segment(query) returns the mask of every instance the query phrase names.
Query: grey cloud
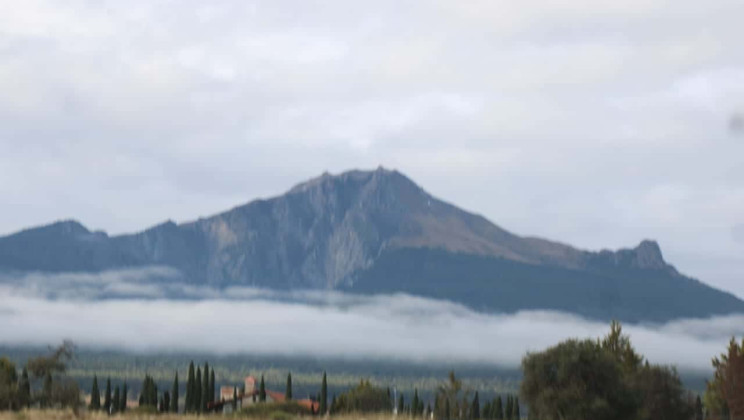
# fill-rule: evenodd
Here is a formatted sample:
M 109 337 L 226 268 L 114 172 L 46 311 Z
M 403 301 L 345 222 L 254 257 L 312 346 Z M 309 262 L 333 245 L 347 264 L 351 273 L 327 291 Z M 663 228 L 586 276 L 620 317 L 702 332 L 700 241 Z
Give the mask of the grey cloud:
M 737 242 L 741 244 L 744 244 L 744 224 L 738 224 L 740 225 L 736 225 L 731 228 L 731 234 L 733 239 Z

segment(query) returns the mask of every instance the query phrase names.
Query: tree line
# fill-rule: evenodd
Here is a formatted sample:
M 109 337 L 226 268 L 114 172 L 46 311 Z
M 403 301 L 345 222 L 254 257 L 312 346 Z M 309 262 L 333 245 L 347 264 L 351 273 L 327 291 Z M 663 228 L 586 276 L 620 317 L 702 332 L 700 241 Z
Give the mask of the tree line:
M 18 410 L 24 408 L 62 408 L 71 407 L 78 410 L 80 391 L 77 383 L 66 376 L 67 364 L 73 355 L 74 347 L 71 342 L 66 341 L 56 348 L 50 348 L 47 355 L 30 358 L 23 367 L 19 376 L 15 364 L 5 357 L 0 358 L 0 409 Z
M 708 383 L 703 399 L 685 390 L 674 367 L 652 364 L 636 351 L 619 323 L 613 322 L 607 335 L 595 340 L 566 340 L 541 352 L 528 353 L 522 360 L 523 377 L 519 395 L 497 396 L 483 403 L 478 392 L 466 388 L 454 372 L 436 389 L 432 401 L 426 401 L 415 388 L 409 401 L 403 393 L 398 394 L 363 380 L 356 386 L 329 398 L 326 372 L 322 374 L 320 391 L 312 397 L 311 414 L 335 414 L 355 412 L 394 412 L 412 417 L 431 417 L 441 420 L 514 420 L 523 418 L 522 408 L 527 408 L 527 418 L 531 420 L 657 420 L 744 420 L 744 342 L 731 341 L 726 352 L 713 359 L 714 376 Z M 30 358 L 20 371 L 8 358 L 0 358 L 0 410 L 31 408 L 79 408 L 80 390 L 76 382 L 66 376 L 67 364 L 73 357 L 74 346 L 68 341 L 56 348 L 50 348 L 49 354 Z M 208 363 L 197 367 L 192 360 L 188 367 L 182 412 L 179 408 L 179 377 L 176 371 L 170 390 L 161 390 L 152 376 L 145 374 L 138 398 L 138 410 L 155 413 L 206 413 L 228 402 L 216 400 L 215 371 Z M 98 376 L 93 375 L 88 409 L 113 414 L 128 411 L 130 389 L 126 382 L 112 387 L 111 379 L 107 377 L 103 392 Z M 262 374 L 257 390 L 247 395 L 244 388 L 233 387 L 232 408 L 237 411 L 239 401 L 248 398 L 257 403 L 268 402 L 265 380 Z M 284 404 L 295 406 L 291 371 L 286 379 Z

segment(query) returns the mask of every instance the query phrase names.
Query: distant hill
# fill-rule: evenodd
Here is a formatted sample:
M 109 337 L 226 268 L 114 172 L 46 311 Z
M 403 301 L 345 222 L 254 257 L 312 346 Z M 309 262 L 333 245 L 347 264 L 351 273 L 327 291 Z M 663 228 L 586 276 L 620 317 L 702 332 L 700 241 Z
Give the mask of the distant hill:
M 167 222 L 135 234 L 110 236 L 103 232 L 92 232 L 76 221 L 65 221 L 26 230 L 0 238 L 0 271 L 94 272 L 112 269 L 164 265 L 178 269 L 182 281 L 216 287 L 240 285 L 279 289 L 332 289 L 369 294 L 403 292 L 458 302 L 478 310 L 511 312 L 523 309 L 556 309 L 598 319 L 616 318 L 627 321 L 663 321 L 684 317 L 700 317 L 744 311 L 744 301 L 685 276 L 664 261 L 658 243 L 643 240 L 636 248 L 614 251 L 589 252 L 539 238 L 517 236 L 479 216 L 437 199 L 399 172 L 380 168 L 374 171 L 352 171 L 333 176 L 326 173 L 272 199 L 254 201 L 214 216 L 182 224 Z

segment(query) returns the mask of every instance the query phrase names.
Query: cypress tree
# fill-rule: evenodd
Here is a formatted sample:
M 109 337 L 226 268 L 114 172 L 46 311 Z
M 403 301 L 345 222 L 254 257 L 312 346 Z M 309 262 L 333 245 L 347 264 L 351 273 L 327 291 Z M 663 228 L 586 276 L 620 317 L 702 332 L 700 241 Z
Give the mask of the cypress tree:
M 114 413 L 118 413 L 119 411 L 120 397 L 120 391 L 119 386 L 116 386 L 114 390 L 113 397 L 111 405 L 111 412 Z
M 233 397 L 232 404 L 233 411 L 234 413 L 237 409 L 237 404 L 238 398 L 237 391 L 237 387 L 234 387 Z
M 450 418 L 450 407 L 449 398 L 446 398 L 445 401 L 445 420 L 449 420 Z
M 178 371 L 175 372 L 174 381 L 172 386 L 171 393 L 172 397 L 170 407 L 170 411 L 177 414 L 178 412 L 179 389 L 178 376 Z
M 171 399 L 170 394 L 168 391 L 164 391 L 163 394 L 163 412 L 167 412 L 166 413 L 170 411 L 171 403 Z
M 324 372 L 323 375 L 319 402 L 320 414 L 326 414 L 328 410 L 327 403 L 327 381 L 326 372 Z
M 704 417 L 703 412 L 703 406 L 699 394 L 696 398 L 694 408 L 694 416 L 695 420 L 703 420 Z
M 520 410 L 518 397 L 515 396 L 513 401 L 512 418 L 516 420 L 519 420 L 521 416 L 520 415 Z
M 504 416 L 502 402 L 501 396 L 497 396 L 495 399 L 495 406 L 494 410 L 495 412 L 493 417 L 497 420 L 503 420 Z
M 398 403 L 398 414 L 402 414 L 404 412 L 405 406 L 404 401 L 404 397 L 403 393 L 401 393 Z
M 215 400 L 215 377 L 214 368 L 212 368 L 210 373 L 209 392 L 209 401 L 212 402 Z
M 111 398 L 112 398 L 111 391 L 112 393 L 110 378 L 107 378 L 106 388 L 104 396 L 104 409 L 106 413 L 110 413 L 111 411 L 111 407 L 112 403 Z
M 201 399 L 202 392 L 201 387 L 202 378 L 201 377 L 201 371 L 200 367 L 197 367 L 195 380 L 194 385 L 194 398 L 193 402 L 194 406 L 194 411 L 200 414 L 202 410 Z
M 128 387 L 126 382 L 124 382 L 120 399 L 119 406 L 119 411 L 123 413 L 124 412 L 125 412 L 127 408 L 128 394 Z
M 89 405 L 89 409 L 93 411 L 100 410 L 101 403 L 100 398 L 100 393 L 98 385 L 97 377 L 98 376 L 94 375 L 91 391 L 91 400 Z
M 194 384 L 195 380 L 194 364 L 192 360 L 189 365 L 187 379 L 186 397 L 185 404 L 185 412 L 190 413 L 194 411 L 194 398 L 195 388 Z
M 471 413 L 471 418 L 476 420 L 480 418 L 480 412 L 479 395 L 477 391 L 476 392 L 472 402 Z
M 292 383 L 291 372 L 288 374 L 286 386 L 285 397 L 287 401 L 292 400 Z
M 208 363 L 205 362 L 203 373 L 202 393 L 201 400 L 201 411 L 207 413 L 207 405 L 209 401 L 209 393 L 210 385 L 209 383 L 210 371 Z
M 265 402 L 266 400 L 266 393 L 264 380 L 264 376 L 262 374 L 260 382 L 259 395 L 259 401 L 261 402 Z
M 18 402 L 21 407 L 29 407 L 31 399 L 30 384 L 27 368 L 23 367 L 21 378 L 18 385 Z M 100 398 L 99 400 L 99 406 L 100 404 Z
M 507 395 L 505 412 L 504 414 L 505 420 L 512 420 L 513 406 L 513 402 L 512 397 L 511 395 Z

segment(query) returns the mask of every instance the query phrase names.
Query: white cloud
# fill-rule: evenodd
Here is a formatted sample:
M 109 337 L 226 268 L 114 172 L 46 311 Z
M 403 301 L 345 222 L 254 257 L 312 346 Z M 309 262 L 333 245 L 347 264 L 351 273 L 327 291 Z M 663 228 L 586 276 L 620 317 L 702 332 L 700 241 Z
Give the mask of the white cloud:
M 527 311 L 509 315 L 479 314 L 457 304 L 399 294 L 388 296 L 363 296 L 338 293 L 294 291 L 290 293 L 243 288 L 219 290 L 182 285 L 160 285 L 147 280 L 151 276 L 165 274 L 154 268 L 140 272 L 112 272 L 98 278 L 82 277 L 69 284 L 70 278 L 35 276 L 37 284 L 54 284 L 69 291 L 67 296 L 48 299 L 48 288 L 31 286 L 0 289 L 0 325 L 5 326 L 0 344 L 46 344 L 68 338 L 85 347 L 137 351 L 170 351 L 227 354 L 241 353 L 320 356 L 324 357 L 392 359 L 419 362 L 473 362 L 516 368 L 525 352 L 542 350 L 567 338 L 596 338 L 606 333 L 608 325 L 557 312 Z M 731 336 L 741 334 L 742 315 L 706 319 L 674 321 L 663 325 L 625 325 L 626 329 L 639 351 L 656 363 L 673 364 L 684 370 L 709 371 L 711 357 L 721 352 Z M 111 296 L 119 294 L 146 298 L 93 300 L 96 289 Z M 177 288 L 185 300 L 167 300 L 160 297 L 172 294 Z

